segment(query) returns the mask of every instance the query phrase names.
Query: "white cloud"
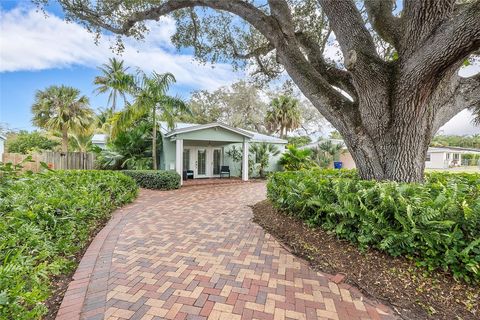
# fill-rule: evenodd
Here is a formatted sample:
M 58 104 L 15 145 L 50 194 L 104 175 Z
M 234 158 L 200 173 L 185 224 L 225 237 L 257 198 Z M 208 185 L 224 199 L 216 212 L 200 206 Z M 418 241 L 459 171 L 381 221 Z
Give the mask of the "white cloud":
M 468 110 L 463 110 L 455 116 L 442 127 L 440 128 L 439 133 L 449 135 L 463 135 L 480 134 L 480 126 L 475 126 L 472 122 L 473 117 L 471 112 Z M 480 65 L 472 65 L 463 68 L 459 71 L 459 75 L 463 77 L 470 77 L 479 73 L 480 71 Z
M 114 55 L 110 48 L 114 41 L 114 37 L 105 35 L 100 39 L 100 44 L 95 45 L 92 34 L 88 33 L 83 27 L 75 23 L 68 23 L 53 14 L 47 17 L 31 8 L 24 8 L 18 7 L 9 11 L 0 10 L 0 72 L 9 72 L 29 70 L 40 70 L 80 65 L 94 67 L 106 62 L 108 58 Z M 151 30 L 144 41 L 137 41 L 133 39 L 125 39 L 125 49 L 120 57 L 128 65 L 141 68 L 146 71 L 171 72 L 176 76 L 178 83 L 201 89 L 212 89 L 234 82 L 240 75 L 233 72 L 231 66 L 227 64 L 216 64 L 214 68 L 194 61 L 192 55 L 182 54 L 176 51 L 170 40 L 170 36 L 175 32 L 175 24 L 172 18 L 163 18 L 157 23 L 148 24 Z
M 110 36 L 103 36 L 99 44 L 95 46 L 92 35 L 81 26 L 75 23 L 67 23 L 55 15 L 51 15 L 47 18 L 41 13 L 31 8 L 19 7 L 8 11 L 0 10 L 0 72 L 9 72 L 31 70 L 41 70 L 79 65 L 94 67 L 106 62 L 109 57 L 113 56 L 110 46 L 114 43 L 114 38 Z M 143 42 L 130 39 L 125 39 L 125 50 L 121 56 L 127 65 L 141 68 L 146 71 L 171 72 L 176 76 L 178 83 L 200 89 L 215 89 L 221 86 L 231 84 L 243 75 L 233 72 L 231 66 L 227 64 L 216 64 L 214 68 L 209 65 L 203 65 L 193 60 L 191 55 L 177 53 L 170 40 L 170 36 L 175 32 L 175 24 L 172 18 L 163 18 L 158 22 L 147 24 L 151 31 Z M 480 133 L 480 127 L 474 127 L 471 123 L 471 112 L 464 110 L 440 129 L 446 134 L 465 134 Z M 326 56 L 337 62 L 342 61 L 341 54 L 337 46 L 329 45 L 326 49 Z M 465 76 L 470 76 L 480 71 L 479 65 L 462 69 L 460 75 Z

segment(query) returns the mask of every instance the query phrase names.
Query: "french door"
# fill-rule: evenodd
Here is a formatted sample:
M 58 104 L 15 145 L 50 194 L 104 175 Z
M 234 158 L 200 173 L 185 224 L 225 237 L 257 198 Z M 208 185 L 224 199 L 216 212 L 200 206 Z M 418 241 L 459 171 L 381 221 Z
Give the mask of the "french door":
M 197 149 L 196 170 L 196 177 L 200 178 L 209 176 L 207 174 L 207 149 L 205 148 L 199 148 Z
M 190 147 L 184 148 L 183 155 L 183 170 L 194 170 L 194 178 L 204 178 L 208 177 L 219 176 L 222 163 L 222 148 L 206 147 Z
M 222 163 L 221 160 L 222 153 L 222 149 L 220 148 L 214 148 L 213 151 L 212 172 L 211 170 L 213 176 L 219 176 L 220 172 L 220 167 Z

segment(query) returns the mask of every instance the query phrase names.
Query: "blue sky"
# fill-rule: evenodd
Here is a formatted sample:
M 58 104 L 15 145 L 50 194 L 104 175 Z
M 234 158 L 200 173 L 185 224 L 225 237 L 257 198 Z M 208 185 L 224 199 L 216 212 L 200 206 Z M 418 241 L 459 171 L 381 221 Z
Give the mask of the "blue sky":
M 75 87 L 90 98 L 92 108 L 97 109 L 107 105 L 107 96 L 93 93 L 95 87 L 92 82 L 94 77 L 99 74 L 97 67 L 115 55 L 110 48 L 113 42 L 112 38 L 106 35 L 101 40 L 97 47 L 94 43 L 93 36 L 82 27 L 74 23 L 68 24 L 61 19 L 62 13 L 58 7 L 48 7 L 49 17 L 45 18 L 29 1 L 0 0 L 0 125 L 7 125 L 13 129 L 32 129 L 30 108 L 36 91 L 50 86 L 63 84 Z M 212 90 L 224 85 L 228 85 L 243 77 L 243 74 L 233 71 L 229 64 L 203 65 L 193 60 L 188 50 L 177 51 L 171 43 L 170 37 L 175 30 L 174 20 L 167 18 L 150 27 L 152 31 L 145 41 L 125 40 L 125 52 L 117 58 L 125 59 L 125 64 L 134 69 L 139 66 L 143 71 L 171 72 L 177 77 L 177 83 L 171 87 L 170 93 L 188 99 L 192 90 L 203 89 Z
M 45 18 L 28 0 L 0 0 L 0 127 L 7 126 L 12 129 L 32 130 L 30 108 L 36 91 L 50 86 L 63 84 L 75 87 L 90 98 L 92 108 L 96 109 L 106 106 L 107 96 L 98 96 L 94 94 L 93 78 L 99 74 L 97 67 L 115 55 L 110 48 L 114 41 L 112 37 L 104 35 L 98 45 L 94 44 L 93 36 L 78 24 L 65 22 L 61 19 L 62 13 L 58 7 L 48 7 L 49 17 Z M 242 73 L 234 72 L 229 64 L 203 65 L 194 61 L 189 50 L 176 51 L 169 38 L 175 32 L 175 22 L 169 18 L 162 18 L 159 23 L 149 24 L 151 31 L 143 42 L 130 39 L 125 40 L 125 50 L 119 58 L 125 60 L 125 64 L 133 67 L 139 67 L 145 71 L 171 72 L 177 77 L 177 83 L 171 88 L 170 93 L 188 99 L 191 91 L 201 89 L 213 90 L 221 86 L 230 84 L 246 76 Z M 441 129 L 447 134 L 465 134 L 480 133 L 480 127 L 472 127 L 471 116 L 467 110 L 458 115 Z M 478 72 L 480 66 L 476 66 L 471 70 L 467 70 L 465 76 Z

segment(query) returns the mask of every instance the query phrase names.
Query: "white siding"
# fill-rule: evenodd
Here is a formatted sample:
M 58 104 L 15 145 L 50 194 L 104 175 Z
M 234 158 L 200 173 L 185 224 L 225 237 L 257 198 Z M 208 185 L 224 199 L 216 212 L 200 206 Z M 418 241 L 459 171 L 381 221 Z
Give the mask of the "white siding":
M 448 168 L 448 164 L 446 160 L 446 152 L 436 152 L 434 153 L 429 153 L 430 155 L 430 161 L 426 161 L 425 163 L 425 167 L 427 168 L 436 169 Z

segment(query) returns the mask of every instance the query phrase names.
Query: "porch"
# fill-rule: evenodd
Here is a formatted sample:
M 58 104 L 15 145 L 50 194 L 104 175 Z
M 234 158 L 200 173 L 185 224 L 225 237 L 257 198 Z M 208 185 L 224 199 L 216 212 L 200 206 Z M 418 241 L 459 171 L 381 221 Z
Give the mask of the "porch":
M 247 140 L 240 143 L 236 141 L 227 142 L 223 141 L 208 141 L 184 139 L 176 139 L 175 144 L 175 169 L 182 177 L 182 185 L 184 181 L 186 172 L 189 172 L 189 178 L 184 182 L 197 181 L 204 181 L 203 183 L 197 182 L 194 184 L 204 184 L 205 180 L 215 184 L 220 181 L 231 180 L 246 181 L 249 179 L 248 174 L 248 152 L 249 144 Z M 233 146 L 242 151 L 242 160 L 240 164 L 233 164 L 231 159 L 227 159 L 226 151 Z M 221 172 L 222 167 L 228 167 L 230 174 L 226 174 Z M 245 154 L 244 150 L 248 151 Z
M 230 179 L 226 178 L 212 178 L 196 179 L 192 179 L 184 180 L 183 183 L 183 187 L 194 186 L 207 186 L 222 185 L 233 184 L 237 184 L 246 183 L 239 177 L 231 177 Z
M 183 182 L 184 172 L 187 171 L 192 174 L 194 179 L 205 180 L 204 178 L 213 178 L 218 183 L 221 171 L 221 167 L 228 165 L 230 170 L 232 171 L 231 161 L 227 163 L 226 158 L 226 150 L 234 146 L 240 151 L 242 156 L 240 166 L 241 170 L 236 169 L 236 173 L 241 173 L 241 181 L 246 181 L 249 179 L 248 174 L 248 158 L 249 142 L 253 135 L 242 130 L 217 123 L 212 124 L 201 125 L 173 130 L 164 136 L 170 140 L 170 146 L 164 145 L 166 151 L 174 149 L 175 158 L 169 169 L 175 169 L 182 178 L 182 186 Z M 239 164 L 235 162 L 235 167 Z

